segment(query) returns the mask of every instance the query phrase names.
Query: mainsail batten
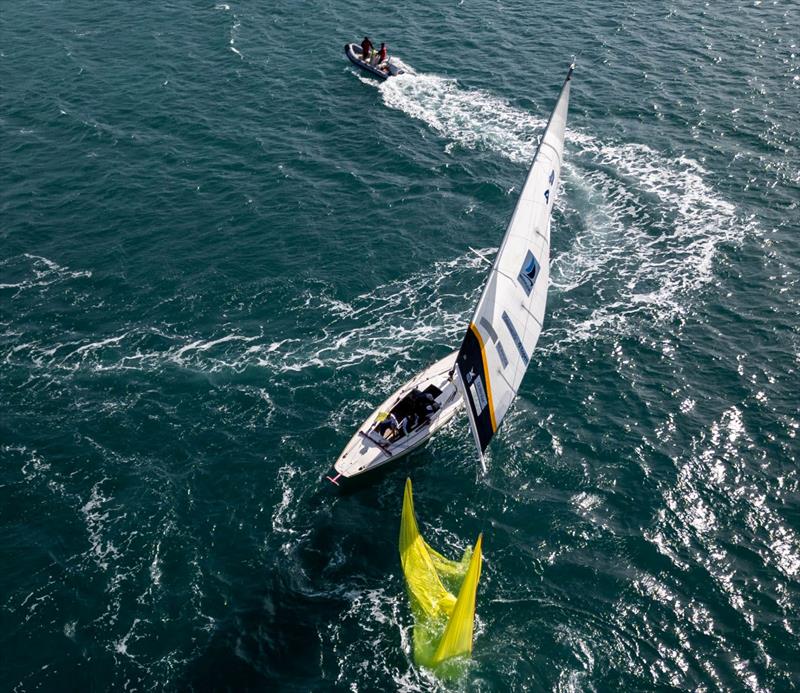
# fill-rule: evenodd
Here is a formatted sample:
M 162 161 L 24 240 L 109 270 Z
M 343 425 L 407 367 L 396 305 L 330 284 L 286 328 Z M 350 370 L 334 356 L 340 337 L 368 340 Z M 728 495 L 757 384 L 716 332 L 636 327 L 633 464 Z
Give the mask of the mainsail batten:
M 455 380 L 465 402 L 471 428 L 481 457 L 515 397 L 530 362 L 531 356 L 542 329 L 549 279 L 550 216 L 560 182 L 571 74 L 573 70 L 571 66 L 555 106 L 541 139 L 516 206 L 456 360 Z

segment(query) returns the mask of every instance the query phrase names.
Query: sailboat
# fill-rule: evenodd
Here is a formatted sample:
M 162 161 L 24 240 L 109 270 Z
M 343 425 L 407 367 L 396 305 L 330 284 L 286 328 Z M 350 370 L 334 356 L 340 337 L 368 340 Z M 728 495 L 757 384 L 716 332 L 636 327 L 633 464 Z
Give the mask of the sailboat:
M 507 229 L 460 347 L 404 384 L 372 413 L 353 436 L 334 465 L 334 474 L 326 477 L 335 484 L 380 467 L 418 448 L 447 423 L 465 406 L 482 466 L 485 472 L 484 453 L 516 396 L 542 329 L 549 279 L 550 231 L 551 213 L 559 187 L 573 64 L 569 69 L 556 103 L 540 141 Z

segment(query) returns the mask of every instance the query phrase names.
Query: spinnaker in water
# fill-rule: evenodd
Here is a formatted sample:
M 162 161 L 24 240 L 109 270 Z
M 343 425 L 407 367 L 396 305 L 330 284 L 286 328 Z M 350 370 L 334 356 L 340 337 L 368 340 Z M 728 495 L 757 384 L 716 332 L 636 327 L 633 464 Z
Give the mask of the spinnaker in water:
M 407 478 L 404 495 L 399 542 L 400 556 L 414 619 L 413 642 L 415 663 L 433 670 L 440 675 L 448 676 L 458 672 L 457 663 L 470 655 L 472 650 L 476 595 L 482 564 L 482 534 L 478 538 L 474 548 L 467 548 L 460 561 L 447 559 L 424 540 L 419 531 L 414 510 L 411 480 Z

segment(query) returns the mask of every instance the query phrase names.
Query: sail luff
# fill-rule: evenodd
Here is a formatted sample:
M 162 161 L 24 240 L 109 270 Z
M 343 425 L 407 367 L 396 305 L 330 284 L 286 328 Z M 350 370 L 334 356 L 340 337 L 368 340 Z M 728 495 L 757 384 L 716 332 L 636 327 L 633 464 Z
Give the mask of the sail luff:
M 572 65 L 569 70 L 539 143 L 514 211 L 467 330 L 456 361 L 457 381 L 467 408 L 470 424 L 481 457 L 516 395 L 542 328 L 549 276 L 550 215 L 560 181 L 560 177 Z

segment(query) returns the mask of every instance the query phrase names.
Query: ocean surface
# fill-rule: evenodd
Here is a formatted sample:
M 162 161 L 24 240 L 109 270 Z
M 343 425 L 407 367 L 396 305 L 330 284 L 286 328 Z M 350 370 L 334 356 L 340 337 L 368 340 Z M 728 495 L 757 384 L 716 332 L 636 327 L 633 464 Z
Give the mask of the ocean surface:
M 797 2 L 599 2 L 456 0 L 427 3 L 321 2 L 75 2 L 28 0 L 0 5 L 0 690 L 561 691 L 800 691 L 800 8 Z M 519 397 L 490 447 L 487 475 L 479 474 L 471 434 L 461 416 L 421 451 L 339 492 L 323 478 L 360 421 L 397 386 L 459 344 L 487 272 L 470 247 L 491 254 L 498 247 L 540 134 L 573 56 L 575 61 L 563 180 L 552 225 L 552 274 L 545 327 Z M 454 557 L 484 531 L 484 562 L 472 663 L 462 680 L 444 684 L 412 664 L 409 611 L 397 550 L 403 484 L 411 476 L 421 528 L 431 544 Z M 382 84 L 349 65 L 341 49 L 367 33 L 416 72 Z

